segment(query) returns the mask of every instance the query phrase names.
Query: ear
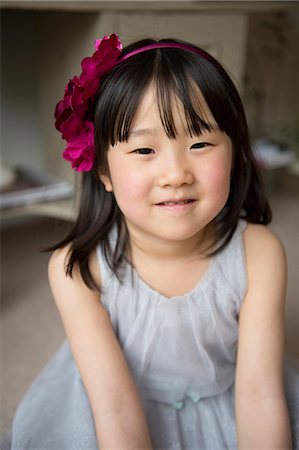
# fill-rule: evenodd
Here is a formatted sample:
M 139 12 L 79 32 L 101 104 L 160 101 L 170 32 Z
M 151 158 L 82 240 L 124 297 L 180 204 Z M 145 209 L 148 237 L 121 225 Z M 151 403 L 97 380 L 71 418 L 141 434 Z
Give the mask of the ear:
M 110 179 L 107 175 L 101 174 L 99 177 L 102 182 L 104 184 L 106 192 L 113 192 L 113 187 Z

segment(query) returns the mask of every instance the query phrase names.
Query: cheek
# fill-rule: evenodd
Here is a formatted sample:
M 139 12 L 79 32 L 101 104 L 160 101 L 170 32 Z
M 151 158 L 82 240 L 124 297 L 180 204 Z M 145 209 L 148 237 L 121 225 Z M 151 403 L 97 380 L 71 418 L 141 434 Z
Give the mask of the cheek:
M 221 158 L 209 166 L 205 172 L 204 179 L 206 188 L 212 193 L 221 198 L 228 196 L 230 187 L 231 163 L 230 159 Z
M 123 165 L 114 168 L 111 172 L 111 178 L 113 187 L 113 191 L 117 202 L 119 206 L 122 210 L 127 209 L 131 207 L 136 207 L 136 201 L 143 199 L 149 191 L 149 183 L 147 183 L 145 174 L 140 171 L 130 170 L 130 168 Z
M 209 176 L 210 181 L 211 185 L 214 189 L 218 189 L 227 187 L 230 183 L 230 170 L 226 170 L 222 167 L 218 167 L 220 168 L 214 167 L 216 168 L 211 169 Z

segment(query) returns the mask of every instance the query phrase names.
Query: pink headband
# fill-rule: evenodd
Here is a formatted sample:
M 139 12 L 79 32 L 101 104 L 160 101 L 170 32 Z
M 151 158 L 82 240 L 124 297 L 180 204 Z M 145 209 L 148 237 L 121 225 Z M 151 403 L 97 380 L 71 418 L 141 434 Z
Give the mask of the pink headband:
M 122 57 L 118 60 L 118 64 L 128 59 L 129 58 L 138 54 L 149 50 L 165 48 L 173 48 L 182 49 L 196 54 L 202 57 L 211 61 L 212 61 L 213 58 L 207 53 L 203 50 L 199 48 L 194 47 L 191 45 L 182 43 L 170 42 L 157 42 L 159 43 L 150 44 L 146 46 L 139 48 L 128 53 Z
M 145 51 L 161 48 L 177 48 L 197 54 L 207 60 L 213 63 L 213 58 L 204 51 L 187 44 L 171 42 L 163 42 L 151 44 L 134 50 L 119 58 L 122 50 L 122 46 L 121 42 L 116 34 L 109 36 L 105 36 L 101 39 L 95 40 L 95 46 L 96 50 L 91 57 L 84 58 L 81 63 L 82 71 L 80 77 L 74 76 L 66 86 L 63 99 L 57 103 L 55 111 L 55 127 L 62 133 L 62 137 L 66 140 L 67 145 L 62 155 L 64 159 L 70 162 L 73 169 L 79 172 L 87 172 L 92 169 L 95 155 L 94 146 L 94 130 L 92 113 L 94 104 L 95 97 L 99 87 L 101 77 L 115 66 L 132 57 Z

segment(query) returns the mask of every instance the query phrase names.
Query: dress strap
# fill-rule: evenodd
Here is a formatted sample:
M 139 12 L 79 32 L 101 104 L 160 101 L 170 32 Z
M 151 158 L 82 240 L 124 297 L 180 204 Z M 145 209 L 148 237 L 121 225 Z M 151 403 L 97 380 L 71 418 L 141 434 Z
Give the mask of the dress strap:
M 236 311 L 238 311 L 246 293 L 247 287 L 247 272 L 245 250 L 244 245 L 243 234 L 247 226 L 247 221 L 240 219 L 234 234 L 231 240 L 223 250 L 217 257 L 218 265 L 222 275 L 230 285 L 235 294 Z
M 105 256 L 104 247 L 103 249 L 103 245 L 101 242 L 97 245 L 96 249 L 96 253 L 101 277 L 101 290 L 105 290 L 106 285 L 110 282 L 114 274 L 109 266 Z M 116 243 L 116 230 L 117 229 L 113 228 L 110 233 L 109 236 L 109 240 L 112 250 Z
M 244 219 L 239 219 L 238 225 L 237 226 L 237 230 L 242 233 L 244 232 L 247 227 L 248 224 L 246 220 Z
M 111 276 L 112 274 L 108 264 L 105 257 L 103 248 L 101 244 L 101 243 L 97 246 L 96 250 L 97 258 L 99 266 L 101 277 L 101 285 L 104 286 L 106 282 Z

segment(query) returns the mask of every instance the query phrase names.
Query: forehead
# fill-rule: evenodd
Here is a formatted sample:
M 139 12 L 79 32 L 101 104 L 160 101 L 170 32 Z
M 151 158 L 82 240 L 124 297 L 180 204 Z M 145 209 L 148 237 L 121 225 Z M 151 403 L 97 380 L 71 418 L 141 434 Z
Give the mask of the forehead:
M 142 96 L 132 121 L 130 132 L 130 136 L 137 136 L 145 133 L 149 125 L 157 124 L 158 123 L 165 128 L 165 118 L 172 119 L 169 117 L 169 111 L 171 111 L 173 121 L 176 129 L 183 128 L 189 130 L 186 112 L 191 106 L 183 103 L 183 102 L 176 93 L 172 91 L 166 110 L 162 110 L 163 102 L 159 97 L 161 94 L 154 83 L 152 82 Z M 212 114 L 200 89 L 196 85 L 192 87 L 192 107 L 200 119 L 208 124 L 217 126 L 216 122 Z

